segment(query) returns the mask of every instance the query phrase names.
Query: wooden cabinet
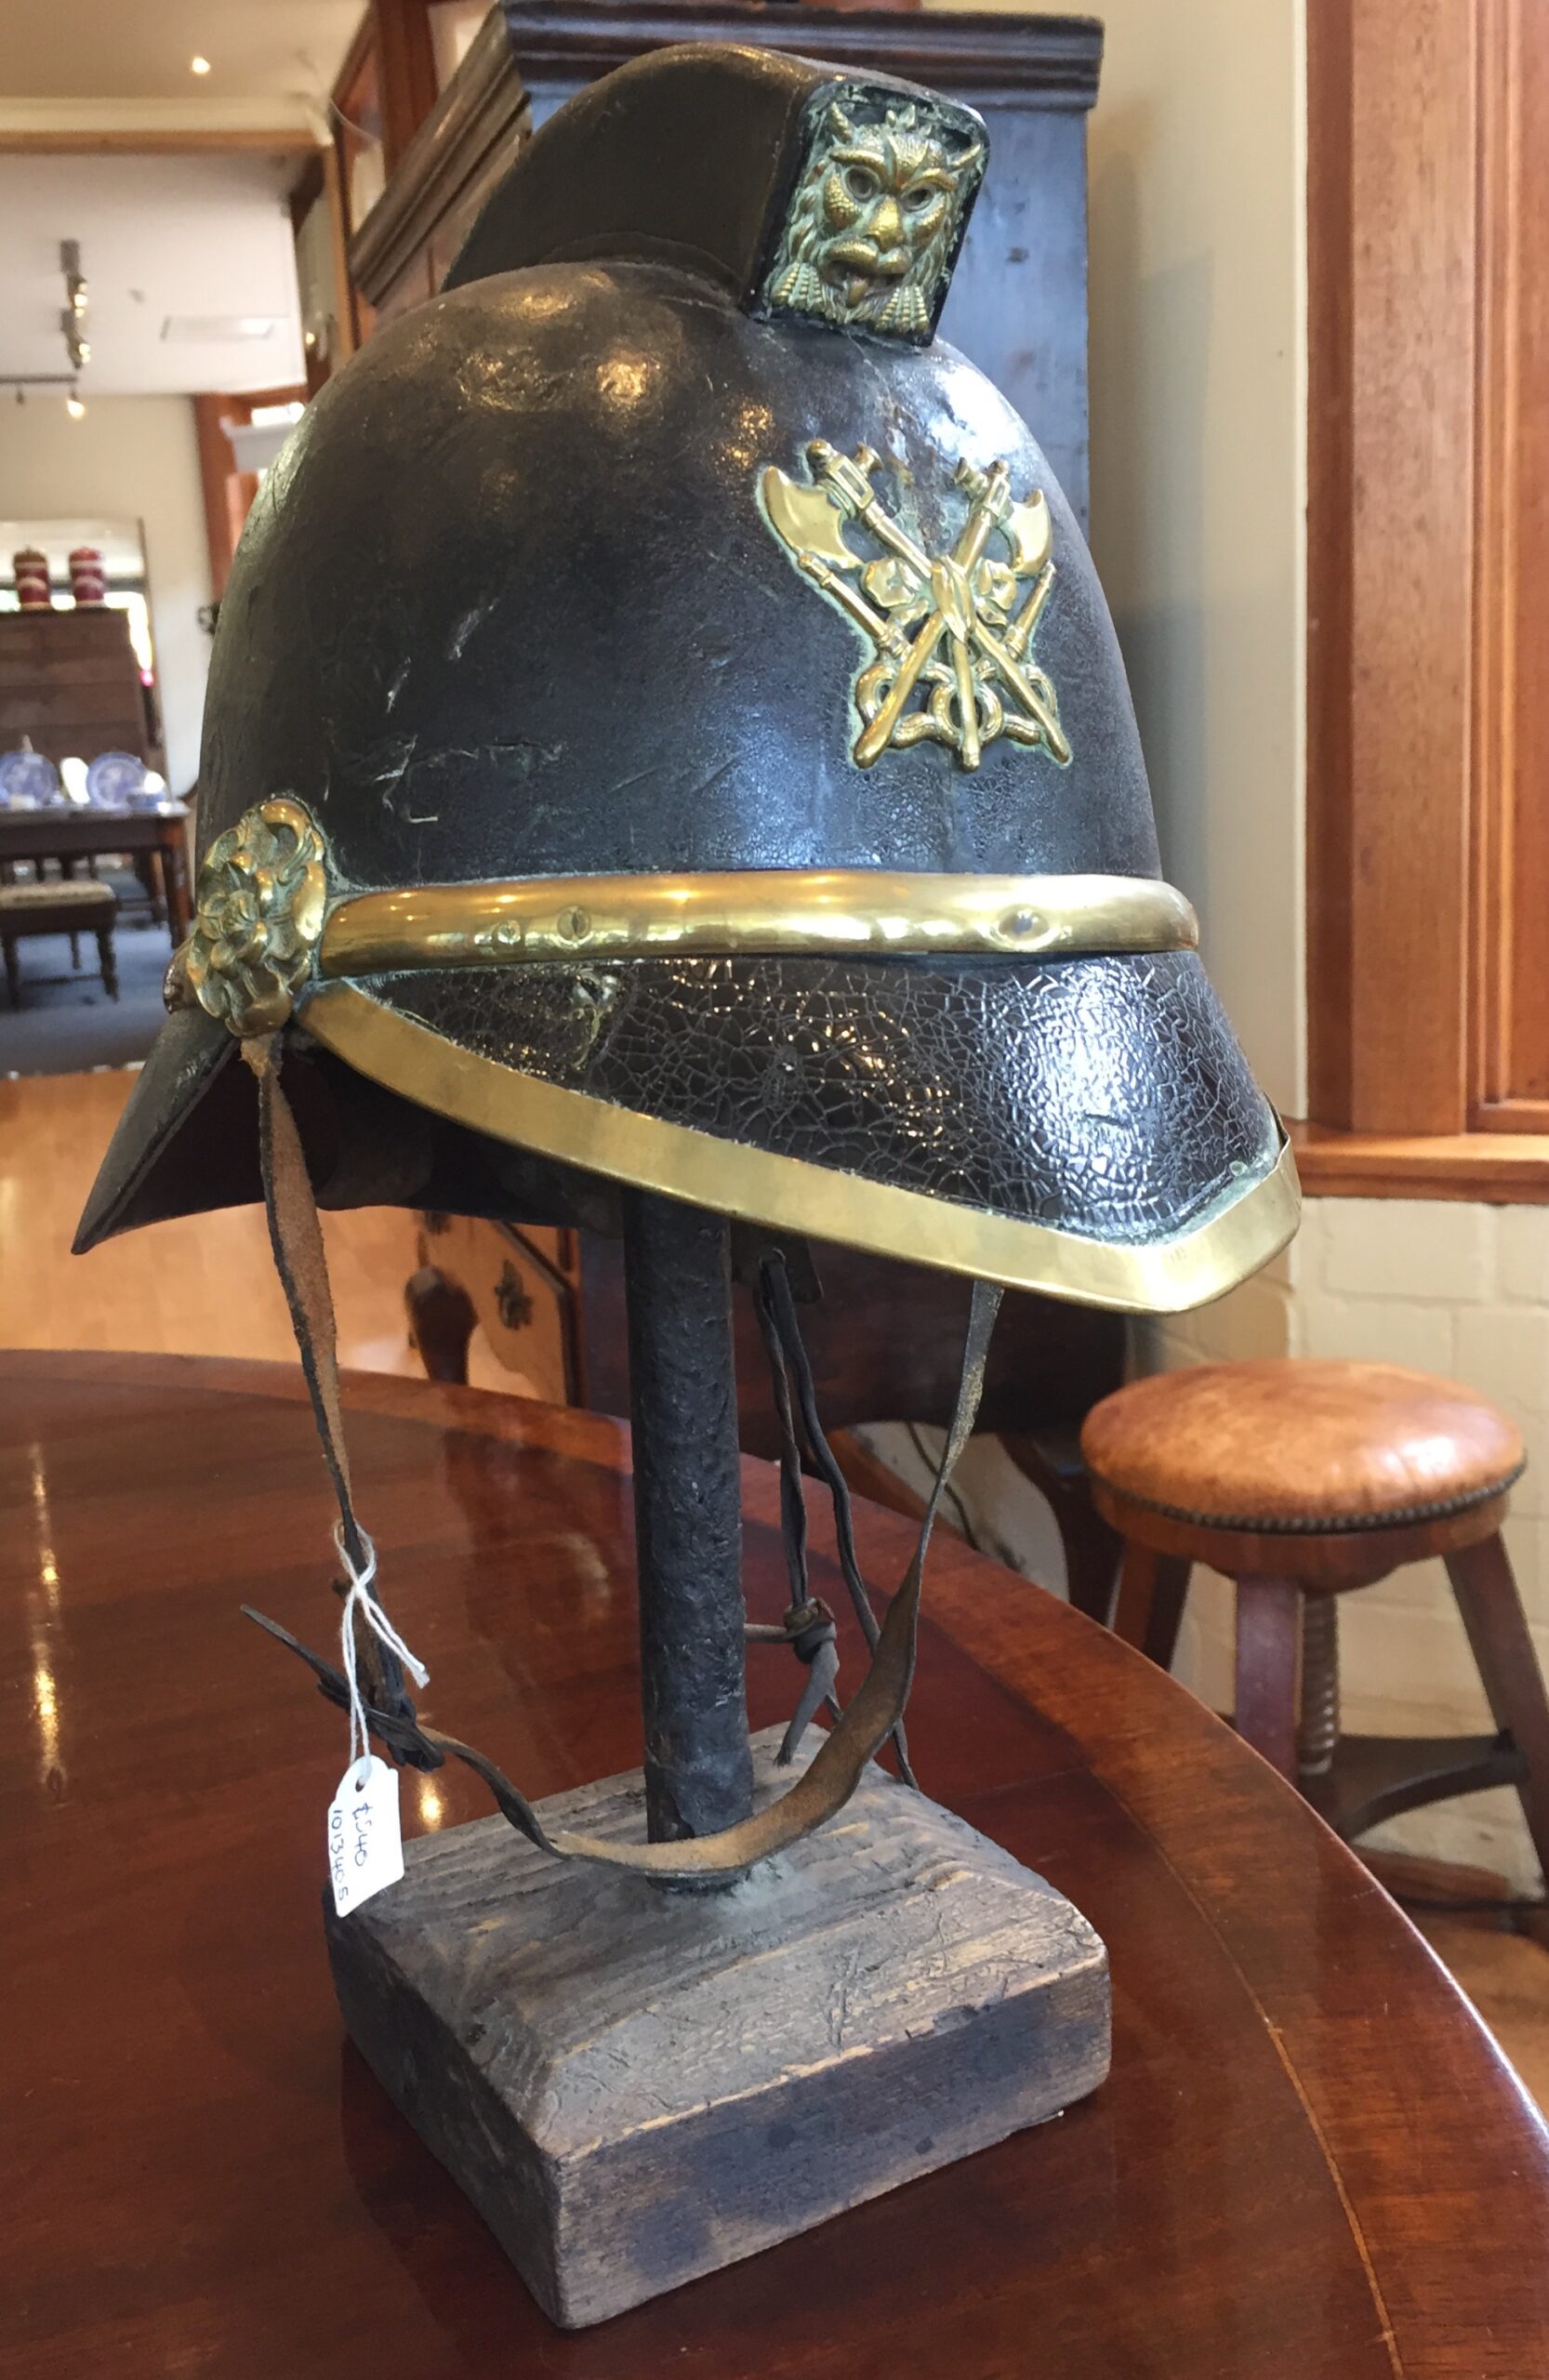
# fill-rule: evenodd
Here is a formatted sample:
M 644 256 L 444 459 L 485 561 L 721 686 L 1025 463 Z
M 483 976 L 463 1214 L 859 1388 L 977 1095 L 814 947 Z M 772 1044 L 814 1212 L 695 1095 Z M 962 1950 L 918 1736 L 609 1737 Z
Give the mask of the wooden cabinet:
M 424 1362 L 432 1378 L 466 1379 L 468 1339 L 477 1326 L 504 1368 L 544 1402 L 587 1404 L 578 1234 L 568 1230 L 509 1224 L 429 1212 L 421 1217 L 418 1251 L 421 1272 L 409 1287 L 410 1322 Z
M 70 756 L 89 761 L 105 750 L 126 751 L 156 764 L 160 757 L 150 732 L 145 696 L 125 613 L 112 609 L 0 613 L 0 749 L 15 748 L 24 735 L 56 764 Z
M 1086 116 L 1095 99 L 1104 35 L 1092 18 L 856 10 L 667 0 L 638 7 L 506 0 L 490 16 L 349 248 L 359 299 L 384 322 L 426 300 L 441 284 L 474 218 L 533 129 L 587 84 L 642 52 L 681 41 L 744 41 L 920 82 L 980 109 L 990 126 L 992 161 L 943 315 L 942 333 L 983 368 L 1028 420 L 1083 522 L 1088 501 Z

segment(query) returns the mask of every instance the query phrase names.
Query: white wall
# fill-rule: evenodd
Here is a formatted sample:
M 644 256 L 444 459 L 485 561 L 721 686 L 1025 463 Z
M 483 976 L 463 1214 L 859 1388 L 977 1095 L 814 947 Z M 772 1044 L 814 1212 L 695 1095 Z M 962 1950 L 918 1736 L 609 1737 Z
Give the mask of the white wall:
M 1264 1089 L 1286 1112 L 1303 1112 L 1302 1010 L 1304 442 L 1303 41 L 1299 0 L 1106 0 L 1104 74 L 1090 135 L 1093 548 L 1123 645 L 1150 770 L 1166 869 L 1198 906 L 1210 970 Z
M 1098 103 L 1090 120 L 1092 546 L 1125 653 L 1154 791 L 1166 869 L 1199 907 L 1209 967 L 1262 1083 L 1286 1112 L 1302 1112 L 1302 930 L 1304 437 L 1303 30 L 1300 0 L 1105 0 L 1105 47 Z
M 210 640 L 198 626 L 196 613 L 211 597 L 206 531 L 192 405 L 184 396 L 112 397 L 91 399 L 83 419 L 71 420 L 57 394 L 35 397 L 18 407 L 7 392 L 0 408 L 0 516 L 23 519 L 96 513 L 142 522 L 147 562 L 149 600 L 167 747 L 169 785 L 179 794 L 190 789 L 197 774 L 200 730 Z

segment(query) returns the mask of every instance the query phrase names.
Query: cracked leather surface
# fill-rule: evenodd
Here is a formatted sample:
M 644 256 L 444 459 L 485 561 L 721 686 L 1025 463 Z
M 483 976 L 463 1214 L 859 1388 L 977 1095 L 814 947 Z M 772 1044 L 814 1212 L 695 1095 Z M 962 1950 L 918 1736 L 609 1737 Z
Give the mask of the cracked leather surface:
M 605 968 L 535 965 L 381 977 L 362 986 L 455 1042 L 505 1066 L 674 1124 L 950 1201 L 1112 1242 L 1143 1244 L 1180 1234 L 1227 1191 L 1270 1170 L 1278 1154 L 1276 1120 L 1251 1077 L 1195 953 L 965 964 L 953 971 L 903 961 L 665 959 Z

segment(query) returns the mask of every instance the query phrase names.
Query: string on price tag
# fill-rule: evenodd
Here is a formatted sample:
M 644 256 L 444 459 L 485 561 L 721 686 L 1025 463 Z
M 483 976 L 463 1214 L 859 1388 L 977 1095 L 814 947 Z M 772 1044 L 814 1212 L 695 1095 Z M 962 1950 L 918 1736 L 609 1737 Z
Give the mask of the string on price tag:
M 350 1583 L 344 1601 L 341 1626 L 342 1664 L 349 1692 L 350 1761 L 327 1814 L 327 1858 L 336 1913 L 343 1917 L 404 1875 L 397 1772 L 372 1752 L 357 1673 L 357 1616 L 394 1653 L 422 1688 L 429 1681 L 429 1673 L 408 1648 L 370 1591 L 377 1570 L 375 1548 L 364 1531 L 358 1535 L 364 1560 L 358 1566 L 351 1556 L 340 1523 L 333 1535 Z

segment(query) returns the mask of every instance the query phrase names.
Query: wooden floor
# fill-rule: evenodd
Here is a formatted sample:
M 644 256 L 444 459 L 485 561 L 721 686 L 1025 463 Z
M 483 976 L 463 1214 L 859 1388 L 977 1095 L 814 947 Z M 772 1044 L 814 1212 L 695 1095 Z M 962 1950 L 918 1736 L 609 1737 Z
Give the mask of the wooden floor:
M 202 1354 L 293 1361 L 297 1352 L 260 1208 L 253 1207 L 164 1223 L 118 1238 L 79 1258 L 69 1253 L 76 1221 L 136 1076 L 124 1070 L 0 1081 L 0 1343 L 20 1347 Z M 404 1318 L 403 1288 L 417 1263 L 415 1220 L 403 1210 L 377 1210 L 324 1218 L 342 1366 L 418 1375 Z M 474 1384 L 509 1388 L 512 1382 L 476 1341 L 470 1368 Z
M 1433 1947 L 1484 2016 L 1540 2108 L 1549 2116 L 1549 1952 L 1536 1941 L 1464 1920 L 1426 1917 L 1418 1922 Z
M 0 1343 L 23 1347 L 188 1353 L 294 1360 L 295 1347 L 259 1209 L 246 1209 L 153 1226 L 75 1259 L 68 1253 L 74 1225 L 134 1077 L 123 1072 L 0 1081 Z M 420 1369 L 405 1333 L 401 1292 L 417 1260 L 413 1218 L 386 1210 L 324 1218 L 344 1366 L 411 1374 Z M 1538 1944 L 1463 1918 L 1426 1917 L 1423 1928 L 1485 2016 L 1541 2106 L 1549 2111 L 1549 1953 Z M 471 1374 L 476 1385 L 511 1387 L 475 1333 Z

